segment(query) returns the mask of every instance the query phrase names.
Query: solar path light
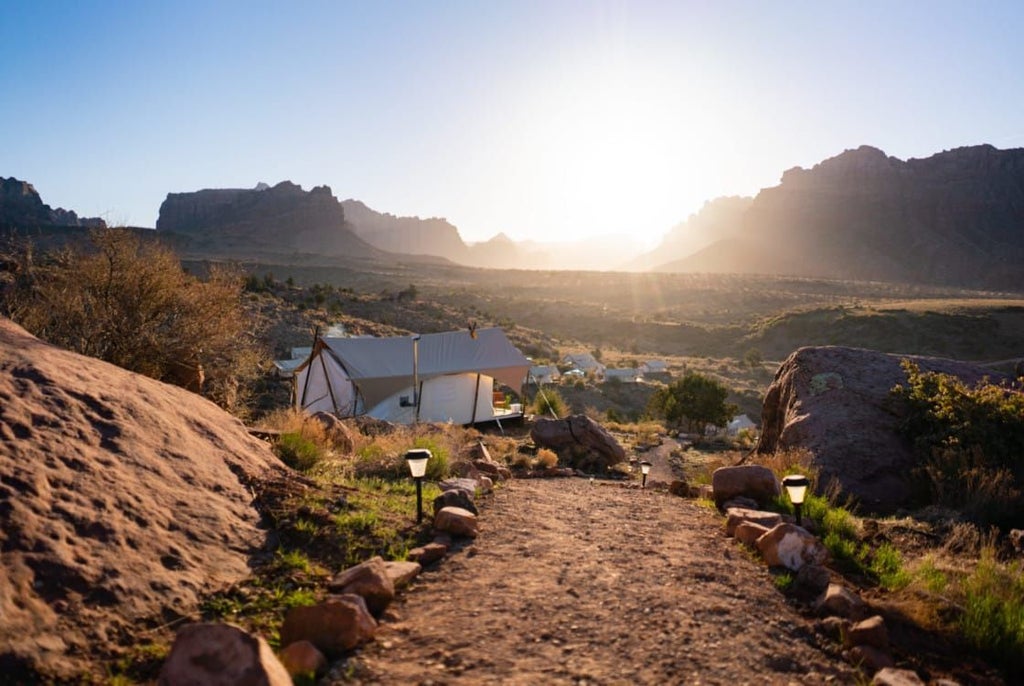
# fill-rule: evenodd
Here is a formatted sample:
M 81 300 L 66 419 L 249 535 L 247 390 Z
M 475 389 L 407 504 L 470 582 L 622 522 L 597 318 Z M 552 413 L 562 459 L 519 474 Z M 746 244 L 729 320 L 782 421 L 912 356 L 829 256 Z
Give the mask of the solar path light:
M 652 465 L 650 461 L 645 460 L 640 462 L 640 465 L 642 477 L 642 488 L 646 488 L 646 483 L 647 477 L 650 472 Z
M 417 523 L 421 522 L 423 517 L 422 498 L 422 481 L 425 475 L 427 465 L 428 461 L 431 456 L 431 452 L 426 449 L 415 449 L 407 451 L 405 457 L 412 477 L 416 484 L 417 506 Z
M 785 488 L 790 499 L 793 504 L 798 526 L 802 526 L 801 507 L 804 501 L 806 493 L 810 483 L 807 477 L 800 475 L 790 475 L 783 478 L 782 483 Z

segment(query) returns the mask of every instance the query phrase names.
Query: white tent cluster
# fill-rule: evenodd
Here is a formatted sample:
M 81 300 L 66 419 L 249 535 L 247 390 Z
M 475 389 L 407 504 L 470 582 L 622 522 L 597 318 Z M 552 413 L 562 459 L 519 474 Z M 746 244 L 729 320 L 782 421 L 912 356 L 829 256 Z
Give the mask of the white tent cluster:
M 364 415 L 399 423 L 426 421 L 472 424 L 521 414 L 521 408 L 494 407 L 494 382 L 521 391 L 531 364 L 498 327 L 478 330 L 383 338 L 342 338 L 323 336 L 318 338 L 308 359 L 297 368 L 294 375 L 296 407 L 309 412 L 326 411 L 342 417 Z

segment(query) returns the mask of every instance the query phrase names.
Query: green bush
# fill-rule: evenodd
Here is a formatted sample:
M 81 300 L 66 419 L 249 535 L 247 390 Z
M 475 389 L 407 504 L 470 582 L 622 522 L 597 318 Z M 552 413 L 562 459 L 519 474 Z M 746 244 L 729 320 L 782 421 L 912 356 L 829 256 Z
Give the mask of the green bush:
M 322 458 L 320 447 L 313 441 L 297 433 L 285 433 L 280 436 L 274 447 L 275 451 L 283 462 L 294 469 L 301 471 L 307 471 L 316 465 Z
M 713 378 L 694 372 L 688 372 L 684 377 L 656 390 L 648 402 L 647 411 L 651 416 L 663 418 L 668 424 L 685 427 L 690 433 L 703 433 L 704 427 L 708 425 L 723 427 L 729 422 L 738 410 L 738 406 L 725 402 L 730 392 L 728 388 Z
M 425 478 L 428 481 L 440 481 L 448 477 L 449 473 L 449 454 L 448 450 L 444 445 L 429 437 L 417 437 L 413 443 L 413 447 L 419 449 L 426 449 L 431 452 L 431 456 L 427 463 Z
M 904 406 L 905 418 L 900 427 L 903 434 L 912 441 L 923 466 L 920 472 L 930 487 L 932 501 L 958 508 L 973 521 L 983 524 L 994 524 L 1007 528 L 1024 524 L 1024 432 L 1024 393 L 984 381 L 971 388 L 952 375 L 921 371 L 917 365 L 905 360 L 902 364 L 908 382 L 892 389 L 893 397 Z
M 533 401 L 531 407 L 531 412 L 538 416 L 564 418 L 570 414 L 570 409 L 567 402 L 564 399 L 556 390 L 549 388 L 539 390 Z
M 960 629 L 970 644 L 989 655 L 1012 670 L 1024 669 L 1024 567 L 1020 562 L 1005 566 L 997 562 L 991 550 L 985 553 L 972 574 L 963 583 L 964 596 L 963 611 L 960 620 Z

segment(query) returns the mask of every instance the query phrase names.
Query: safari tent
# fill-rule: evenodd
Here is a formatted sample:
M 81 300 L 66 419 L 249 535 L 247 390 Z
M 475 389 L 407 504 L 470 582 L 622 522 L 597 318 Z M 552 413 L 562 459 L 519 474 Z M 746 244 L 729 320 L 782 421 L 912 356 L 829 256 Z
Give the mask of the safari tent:
M 496 405 L 495 381 L 520 393 L 531 364 L 498 327 L 481 330 L 382 338 L 318 338 L 308 359 L 297 368 L 294 378 L 296 407 L 309 412 L 326 411 L 343 417 L 365 415 L 398 423 L 411 423 L 418 421 L 471 424 L 522 415 L 521 407 Z

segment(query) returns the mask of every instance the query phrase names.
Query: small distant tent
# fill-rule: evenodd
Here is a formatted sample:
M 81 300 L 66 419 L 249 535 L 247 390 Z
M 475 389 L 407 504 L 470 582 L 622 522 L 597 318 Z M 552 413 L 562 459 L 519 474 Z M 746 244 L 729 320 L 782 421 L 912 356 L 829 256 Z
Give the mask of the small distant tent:
M 326 411 L 343 417 L 365 415 L 398 423 L 428 421 L 472 424 L 510 415 L 509 410 L 494 408 L 494 381 L 521 392 L 531 363 L 507 338 L 500 328 L 470 331 L 383 338 L 318 338 L 309 357 L 295 372 L 296 408 L 310 412 Z M 414 373 L 419 385 L 418 393 L 413 393 Z
M 738 434 L 740 430 L 749 429 L 756 429 L 757 425 L 744 413 L 733 418 L 727 425 L 727 433 L 731 435 Z

